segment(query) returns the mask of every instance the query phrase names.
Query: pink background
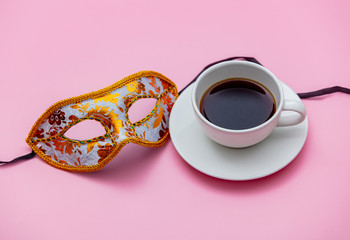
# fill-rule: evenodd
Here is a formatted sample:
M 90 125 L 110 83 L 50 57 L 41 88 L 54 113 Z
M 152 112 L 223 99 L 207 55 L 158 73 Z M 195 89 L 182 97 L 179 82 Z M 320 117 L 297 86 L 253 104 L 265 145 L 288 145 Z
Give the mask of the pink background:
M 156 0 L 138 1 L 3 1 L 0 4 L 0 88 L 1 115 L 0 160 L 4 161 L 31 152 L 24 140 L 35 121 L 53 102 L 106 87 L 126 76 L 141 70 L 155 70 L 169 77 L 181 89 L 208 63 L 225 58 L 239 55 L 254 56 L 296 92 L 310 91 L 335 85 L 350 86 L 350 14 L 350 2 L 345 0 L 303 1 L 291 1 L 269 0 L 261 1 L 241 0 L 191 1 L 187 0 L 167 1 Z M 127 145 L 112 162 L 99 172 L 84 174 L 66 172 L 53 168 L 36 156 L 33 160 L 0 167 L 0 239 L 15 239 L 318 239 L 350 239 L 350 233 L 350 126 L 350 96 L 338 93 L 333 95 L 304 101 L 308 111 L 309 123 L 309 134 L 304 148 L 295 160 L 283 170 L 263 179 L 243 182 L 233 182 L 216 179 L 200 173 L 183 161 L 170 141 L 162 147 L 153 149 L 132 145 Z

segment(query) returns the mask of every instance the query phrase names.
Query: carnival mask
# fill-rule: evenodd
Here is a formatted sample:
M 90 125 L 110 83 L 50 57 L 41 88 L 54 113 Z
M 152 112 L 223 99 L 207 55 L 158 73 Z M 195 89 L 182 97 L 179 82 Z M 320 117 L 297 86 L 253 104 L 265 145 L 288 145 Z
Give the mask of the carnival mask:
M 77 172 L 87 172 L 99 170 L 112 160 L 127 143 L 134 143 L 150 147 L 156 147 L 162 145 L 167 139 L 169 134 L 168 125 L 170 112 L 178 94 L 176 85 L 162 74 L 151 71 L 143 71 L 129 76 L 106 88 L 94 92 L 63 100 L 51 106 L 36 122 L 32 128 L 26 140 L 35 153 L 51 165 L 60 169 Z M 75 140 L 64 135 L 71 127 L 85 120 L 96 120 L 105 128 L 105 135 L 86 140 Z M 157 98 L 156 104 L 151 113 L 138 122 L 132 123 L 129 118 L 128 111 L 134 102 L 143 98 Z

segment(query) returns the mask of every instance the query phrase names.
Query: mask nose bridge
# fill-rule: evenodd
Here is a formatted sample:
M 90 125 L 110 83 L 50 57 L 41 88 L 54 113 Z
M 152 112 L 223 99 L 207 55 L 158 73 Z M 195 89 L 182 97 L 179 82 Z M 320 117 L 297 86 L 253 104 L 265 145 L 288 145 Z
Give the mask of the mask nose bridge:
M 171 106 L 175 101 L 177 91 L 175 86 L 160 78 L 144 77 L 127 83 L 116 91 L 119 93 L 120 101 L 114 105 L 114 109 L 118 112 L 118 118 L 111 118 L 113 129 L 111 132 L 111 140 L 117 142 L 117 145 L 125 140 L 128 142 L 132 142 L 143 145 L 144 143 L 151 144 L 155 146 L 161 141 L 167 138 L 162 137 L 167 133 L 167 129 L 170 111 L 169 104 L 169 100 L 170 98 Z M 143 99 L 148 99 L 150 98 L 156 99 L 153 109 L 144 117 L 140 120 L 136 122 L 131 122 L 128 112 L 129 110 L 136 101 Z M 130 85 L 138 86 L 133 91 L 127 90 Z M 138 91 L 139 86 L 143 86 L 143 91 Z M 167 97 L 168 99 L 168 103 L 163 99 Z M 155 84 L 151 84 L 153 80 Z

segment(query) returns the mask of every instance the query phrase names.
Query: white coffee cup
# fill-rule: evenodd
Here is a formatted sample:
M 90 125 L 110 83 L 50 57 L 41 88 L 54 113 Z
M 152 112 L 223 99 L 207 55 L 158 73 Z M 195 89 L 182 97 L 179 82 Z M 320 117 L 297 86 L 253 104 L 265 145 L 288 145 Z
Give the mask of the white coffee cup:
M 206 135 L 216 142 L 228 147 L 241 148 L 251 146 L 258 143 L 263 140 L 277 127 L 291 126 L 303 122 L 306 116 L 306 110 L 304 105 L 301 100 L 289 99 L 285 99 L 281 84 L 274 74 L 264 67 L 255 63 L 244 61 L 236 60 L 216 64 L 201 73 L 194 84 L 192 95 L 192 103 L 195 115 Z M 267 121 L 255 127 L 241 130 L 233 130 L 220 127 L 212 123 L 204 117 L 200 111 L 200 103 L 203 96 L 207 91 L 211 87 L 217 83 L 230 78 L 241 78 L 254 80 L 268 89 L 273 96 L 276 104 L 276 111 Z M 284 111 L 290 111 L 294 114 L 280 114 Z

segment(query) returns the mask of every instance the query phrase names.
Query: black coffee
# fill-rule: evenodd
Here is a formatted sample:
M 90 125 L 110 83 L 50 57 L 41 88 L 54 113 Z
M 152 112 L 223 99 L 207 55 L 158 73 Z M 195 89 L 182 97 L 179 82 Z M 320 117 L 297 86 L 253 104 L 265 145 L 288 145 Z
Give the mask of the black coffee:
M 271 93 L 262 85 L 250 79 L 238 78 L 233 78 L 231 79 L 224 80 L 214 85 L 210 88 L 207 91 L 202 97 L 200 105 L 200 110 L 204 117 L 212 123 L 216 125 L 227 129 L 236 130 L 248 129 L 260 125 L 272 117 L 276 110 L 276 103 Z

